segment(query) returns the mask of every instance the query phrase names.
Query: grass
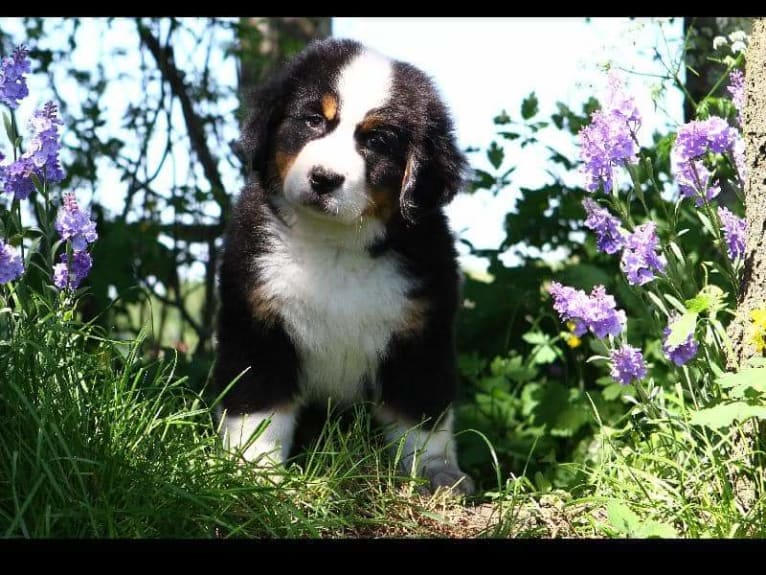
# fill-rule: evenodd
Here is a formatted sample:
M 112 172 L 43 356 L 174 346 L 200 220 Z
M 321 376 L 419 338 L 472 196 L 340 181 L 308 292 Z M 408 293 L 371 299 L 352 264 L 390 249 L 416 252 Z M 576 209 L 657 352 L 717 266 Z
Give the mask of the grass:
M 482 522 L 446 496 L 418 497 L 414 480 L 398 476 L 383 441 L 368 429 L 370 420 L 362 413 L 356 414 L 349 430 L 332 421 L 300 464 L 290 465 L 277 485 L 221 449 L 212 415 L 215 405 L 175 376 L 172 362 L 142 365 L 137 356 L 141 340 L 128 344 L 99 337 L 91 330 L 72 330 L 51 311 L 32 322 L 5 322 L 5 328 L 14 330 L 0 351 L 4 372 L 0 395 L 0 533 L 6 537 L 336 537 L 340 536 L 486 534 L 489 521 Z M 444 517 L 458 508 L 467 519 L 454 525 Z
M 422 480 L 400 475 L 390 449 L 362 409 L 345 422 L 330 418 L 319 438 L 272 481 L 254 466 L 223 450 L 213 422 L 216 399 L 189 387 L 185 378 L 177 376 L 172 359 L 147 364 L 140 356 L 141 339 L 127 343 L 104 337 L 96 328 L 74 324 L 66 307 L 50 308 L 38 298 L 34 313 L 20 315 L 0 304 L 0 535 L 6 537 L 207 537 L 678 537 L 763 537 L 766 533 L 766 503 L 762 471 L 751 464 L 761 453 L 741 441 L 742 424 L 719 434 L 688 425 L 681 409 L 676 415 L 645 420 L 638 428 L 629 422 L 622 430 L 602 426 L 585 460 L 576 464 L 585 483 L 572 491 L 540 491 L 526 476 L 499 476 L 494 487 L 470 500 L 421 493 Z M 748 477 L 746 490 L 737 482 Z

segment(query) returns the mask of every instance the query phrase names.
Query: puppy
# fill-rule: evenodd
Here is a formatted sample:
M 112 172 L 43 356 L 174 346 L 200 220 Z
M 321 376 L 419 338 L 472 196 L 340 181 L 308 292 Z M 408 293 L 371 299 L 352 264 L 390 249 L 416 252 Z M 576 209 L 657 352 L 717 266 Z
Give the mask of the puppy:
M 427 477 L 433 490 L 443 485 L 467 493 L 473 490 L 472 481 L 457 465 L 451 405 L 457 385 L 454 321 L 458 300 L 459 279 L 454 242 L 442 208 L 460 188 L 466 161 L 456 145 L 452 122 L 430 79 L 414 66 L 384 57 L 354 41 L 331 39 L 313 43 L 255 91 L 241 141 L 252 172 L 235 208 L 227 232 L 220 276 L 220 304 L 215 382 L 220 391 L 231 386 L 223 401 L 222 433 L 229 448 L 244 446 L 263 424 L 267 427 L 244 451 L 245 458 L 285 462 L 301 408 L 311 402 L 332 400 L 337 404 L 372 401 L 374 417 L 385 426 L 389 440 L 405 438 L 402 465 Z

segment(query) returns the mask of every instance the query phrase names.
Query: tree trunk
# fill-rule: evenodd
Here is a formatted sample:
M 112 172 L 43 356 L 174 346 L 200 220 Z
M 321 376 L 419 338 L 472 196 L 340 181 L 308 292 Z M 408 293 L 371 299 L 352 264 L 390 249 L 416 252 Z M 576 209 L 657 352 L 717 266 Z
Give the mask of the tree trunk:
M 313 40 L 329 37 L 331 33 L 331 19 L 327 17 L 280 17 L 276 18 L 249 17 L 240 19 L 238 30 L 239 50 L 238 84 L 240 101 L 240 111 L 239 115 L 240 125 L 246 116 L 247 103 L 248 97 L 255 87 L 263 81 L 274 68 L 278 66 Z M 232 151 L 239 157 L 242 167 L 242 174 L 246 175 L 246 161 L 239 146 L 235 144 Z
M 743 279 L 738 299 L 737 313 L 729 328 L 729 333 L 733 346 L 733 354 L 730 360 L 730 366 L 741 366 L 745 360 L 755 355 L 756 351 L 749 339 L 750 311 L 766 305 L 766 98 L 766 19 L 758 19 L 754 21 L 746 58 L 745 83 L 745 107 L 743 116 L 748 176 L 744 191 L 747 224 L 748 228 Z
M 750 311 L 766 304 L 766 242 L 764 236 L 766 228 L 766 19 L 756 19 L 753 24 L 746 59 L 745 82 L 745 105 L 743 117 L 748 175 L 744 190 L 746 217 L 748 227 L 743 278 L 737 304 L 737 313 L 727 330 L 732 343 L 732 352 L 728 358 L 728 367 L 735 370 L 744 366 L 746 361 L 757 353 L 749 341 Z M 747 462 L 745 466 L 734 465 L 731 478 L 736 498 L 743 512 L 749 512 L 760 496 L 758 486 L 760 482 L 752 473 L 758 474 L 763 467 L 762 446 L 764 439 L 764 425 L 750 418 L 733 438 L 733 461 Z

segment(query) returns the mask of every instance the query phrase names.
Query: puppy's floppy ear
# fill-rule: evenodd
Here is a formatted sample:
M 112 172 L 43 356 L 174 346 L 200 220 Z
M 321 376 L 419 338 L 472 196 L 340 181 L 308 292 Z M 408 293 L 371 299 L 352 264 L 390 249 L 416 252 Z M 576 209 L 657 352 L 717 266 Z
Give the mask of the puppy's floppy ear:
M 263 177 L 266 170 L 266 163 L 270 146 L 270 139 L 282 114 L 281 102 L 285 83 L 285 73 L 276 73 L 253 90 L 245 99 L 248 109 L 247 116 L 242 128 L 242 134 L 240 138 L 240 146 L 246 157 L 249 170 Z
M 411 144 L 401 187 L 400 202 L 400 209 L 405 220 L 413 222 L 420 216 L 449 203 L 463 184 L 467 161 L 457 145 L 451 121 L 446 111 L 440 102 L 431 102 L 427 109 L 426 118 L 427 123 L 424 133 Z

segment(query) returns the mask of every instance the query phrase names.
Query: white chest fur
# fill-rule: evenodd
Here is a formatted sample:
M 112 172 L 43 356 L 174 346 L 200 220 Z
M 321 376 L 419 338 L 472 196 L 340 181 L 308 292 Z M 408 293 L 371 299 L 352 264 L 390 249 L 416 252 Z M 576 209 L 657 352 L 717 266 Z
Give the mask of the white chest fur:
M 301 362 L 300 385 L 305 398 L 354 401 L 361 398 L 363 381 L 375 384 L 377 366 L 394 332 L 405 329 L 413 316 L 413 304 L 406 296 L 413 282 L 405 276 L 395 256 L 389 253 L 373 259 L 362 247 L 364 238 L 356 233 L 351 241 L 323 235 L 315 229 L 279 228 L 271 240 L 271 251 L 257 258 L 256 263 L 262 283 L 262 294 L 275 302 L 277 311 L 297 348 Z M 369 237 L 375 230 L 360 233 Z

